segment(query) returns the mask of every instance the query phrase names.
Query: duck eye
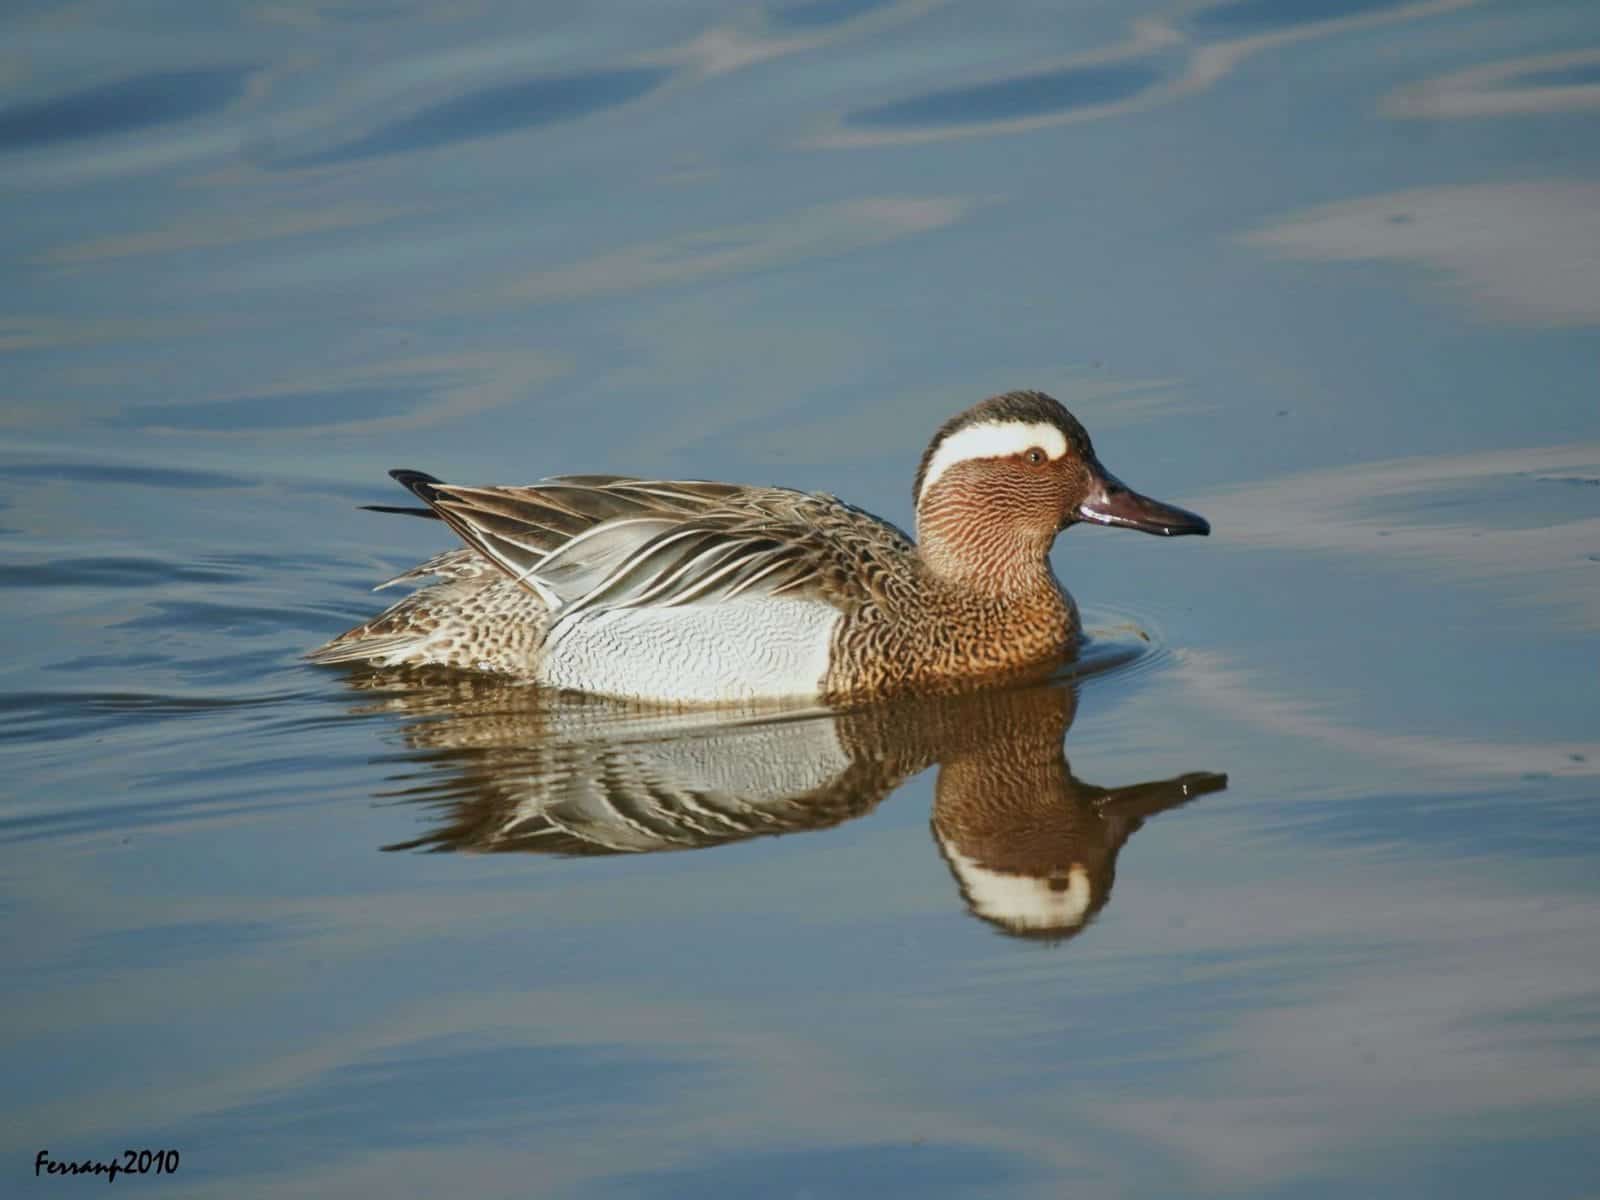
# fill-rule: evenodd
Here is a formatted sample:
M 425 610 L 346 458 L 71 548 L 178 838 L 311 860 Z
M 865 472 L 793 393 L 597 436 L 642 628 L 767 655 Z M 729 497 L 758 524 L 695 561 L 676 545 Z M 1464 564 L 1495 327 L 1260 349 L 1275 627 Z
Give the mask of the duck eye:
M 1046 456 L 1043 450 L 1036 447 L 1027 451 L 1025 457 L 1027 462 L 1035 466 L 1043 464 L 1046 460 Z

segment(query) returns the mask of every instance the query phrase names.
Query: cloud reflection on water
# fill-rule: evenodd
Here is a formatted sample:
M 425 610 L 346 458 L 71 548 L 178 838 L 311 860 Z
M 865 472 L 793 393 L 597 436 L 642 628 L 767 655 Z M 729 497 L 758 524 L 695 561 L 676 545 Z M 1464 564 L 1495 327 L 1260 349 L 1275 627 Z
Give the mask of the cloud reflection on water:
M 1494 1121 L 1501 1138 L 1510 1140 L 1516 1122 L 1562 1124 L 1560 1115 L 1592 1110 L 1600 1091 L 1587 1048 L 1594 993 L 1591 965 L 1600 949 L 1593 901 L 1556 883 L 1532 895 L 1469 861 L 1450 872 L 1410 863 L 1397 879 L 1393 864 L 1364 864 L 1348 854 L 1337 890 L 1299 880 L 1266 905 L 1250 882 L 1210 892 L 1210 904 L 1183 928 L 1184 946 L 1292 962 L 1295 946 L 1347 942 L 1339 972 L 1289 972 L 1189 1047 L 1212 1064 L 1200 1086 L 1102 1098 L 1096 1117 L 1110 1129 L 1177 1160 L 1211 1187 L 1260 1189 L 1285 1180 L 1350 1179 L 1349 1149 L 1359 1143 L 1363 1157 L 1381 1161 L 1387 1148 L 1410 1137 L 1434 1137 L 1454 1123 Z
M 248 213 L 200 214 L 187 213 L 166 228 L 123 234 L 103 234 L 90 239 L 65 244 L 35 256 L 33 261 L 46 264 L 76 265 L 151 255 L 161 255 L 204 249 L 227 250 L 250 243 L 336 231 L 369 228 L 394 219 L 418 214 L 418 206 L 336 205 L 302 210 L 252 211 Z
M 1417 263 L 1442 272 L 1481 314 L 1493 320 L 1541 326 L 1585 326 L 1600 323 L 1600 184 L 1580 180 L 1552 179 L 1415 189 L 1343 202 L 1308 211 L 1246 235 L 1246 242 L 1289 257 L 1320 261 L 1392 260 Z
M 792 55 L 814 51 L 901 25 L 948 4 L 951 0 L 811 0 L 804 2 L 779 5 L 764 14 L 765 20 L 749 21 L 742 18 L 704 30 L 686 42 L 648 56 L 649 60 L 680 65 L 692 76 L 704 79 L 726 74 Z
M 1387 116 L 1406 118 L 1465 118 L 1530 115 L 1579 111 L 1600 107 L 1600 48 L 1555 54 L 1523 57 L 1468 68 L 1396 90 L 1384 99 L 1380 110 Z
M 970 212 L 978 200 L 961 196 L 875 196 L 825 205 L 752 224 L 699 231 L 624 247 L 591 258 L 529 274 L 498 289 L 501 298 L 540 302 L 568 300 L 726 276 L 858 250 L 901 237 L 927 233 L 955 224 Z
M 199 401 L 125 405 L 105 420 L 109 426 L 153 432 L 178 432 L 247 438 L 329 432 L 366 434 L 431 427 L 479 411 L 523 401 L 566 369 L 561 359 L 535 351 L 483 351 L 396 358 L 279 379 L 249 393 Z
M 1418 571 L 1497 586 L 1518 602 L 1561 610 L 1578 629 L 1600 629 L 1600 564 L 1592 555 L 1600 549 L 1600 516 L 1585 515 L 1592 506 L 1590 488 L 1568 493 L 1559 489 L 1568 477 L 1591 484 L 1600 479 L 1600 442 L 1446 457 L 1416 458 L 1324 470 L 1218 492 L 1196 501 L 1213 519 L 1218 539 L 1252 546 L 1345 554 L 1392 569 Z M 1477 501 L 1473 506 L 1447 511 L 1445 521 L 1407 509 L 1422 499 L 1459 487 L 1470 487 Z M 1483 513 L 1479 506 L 1497 499 L 1496 490 L 1515 483 L 1540 486 L 1539 502 Z
M 1072 122 L 1120 116 L 1161 105 L 1211 87 L 1254 54 L 1306 40 L 1392 22 L 1416 20 L 1471 6 L 1479 0 L 1359 0 L 1355 3 L 1320 0 L 1288 4 L 1255 0 L 1235 0 L 1194 8 L 1173 17 L 1135 19 L 1123 41 L 1004 76 L 980 79 L 852 109 L 805 143 L 818 148 L 855 148 L 1018 133 Z
M 1178 655 L 1176 680 L 1209 710 L 1274 733 L 1314 741 L 1347 753 L 1368 764 L 1378 764 L 1375 781 L 1395 766 L 1428 772 L 1428 786 L 1437 786 L 1438 775 L 1491 781 L 1542 776 L 1587 778 L 1600 775 L 1600 741 L 1546 742 L 1497 742 L 1478 738 L 1452 737 L 1364 727 L 1330 715 L 1318 701 L 1259 684 L 1252 672 L 1231 665 L 1222 655 L 1191 650 Z

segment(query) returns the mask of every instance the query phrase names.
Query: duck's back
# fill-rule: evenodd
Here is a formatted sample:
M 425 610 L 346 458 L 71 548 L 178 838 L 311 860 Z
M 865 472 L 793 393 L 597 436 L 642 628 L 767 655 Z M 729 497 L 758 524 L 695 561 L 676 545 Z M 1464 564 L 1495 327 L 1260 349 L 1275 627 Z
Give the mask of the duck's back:
M 774 697 L 814 697 L 825 691 L 841 620 L 912 588 L 918 566 L 913 545 L 900 530 L 832 497 L 777 488 L 593 476 L 557 478 L 526 487 L 456 488 L 412 471 L 395 474 L 463 537 L 469 548 L 442 555 L 391 583 L 434 574 L 439 580 L 312 654 L 320 662 L 367 660 L 385 665 L 436 664 L 502 672 L 576 690 L 679 703 L 719 703 Z

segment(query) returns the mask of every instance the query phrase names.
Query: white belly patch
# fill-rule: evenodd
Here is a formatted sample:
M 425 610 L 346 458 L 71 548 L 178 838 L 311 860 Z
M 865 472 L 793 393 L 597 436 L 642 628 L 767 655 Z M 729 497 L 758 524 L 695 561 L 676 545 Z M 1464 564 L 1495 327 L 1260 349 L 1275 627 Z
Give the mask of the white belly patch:
M 542 683 L 590 692 L 632 698 L 713 703 L 777 697 L 813 697 L 819 694 L 828 666 L 832 632 L 842 614 L 823 603 L 791 599 L 754 597 L 717 603 L 656 608 L 644 607 L 602 611 L 559 626 L 545 648 L 538 675 Z

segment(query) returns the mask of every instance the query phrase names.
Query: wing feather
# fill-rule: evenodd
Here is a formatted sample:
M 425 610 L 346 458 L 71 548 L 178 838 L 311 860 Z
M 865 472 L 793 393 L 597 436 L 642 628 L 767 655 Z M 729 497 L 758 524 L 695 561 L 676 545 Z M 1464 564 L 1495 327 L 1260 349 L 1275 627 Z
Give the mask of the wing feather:
M 792 595 L 817 586 L 840 524 L 877 521 L 830 499 L 785 490 L 696 481 L 652 481 L 613 476 L 562 476 L 520 487 L 467 487 L 450 485 L 418 472 L 397 470 L 391 473 L 450 525 L 470 547 L 547 602 L 557 625 L 604 611 L 648 605 L 708 604 L 750 594 Z M 834 536 L 818 528 L 818 516 L 834 521 Z M 879 532 L 899 539 L 899 533 L 884 525 Z

